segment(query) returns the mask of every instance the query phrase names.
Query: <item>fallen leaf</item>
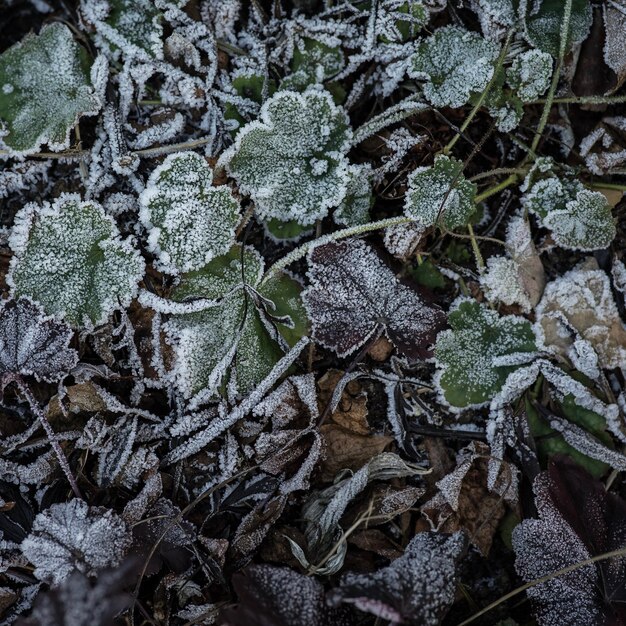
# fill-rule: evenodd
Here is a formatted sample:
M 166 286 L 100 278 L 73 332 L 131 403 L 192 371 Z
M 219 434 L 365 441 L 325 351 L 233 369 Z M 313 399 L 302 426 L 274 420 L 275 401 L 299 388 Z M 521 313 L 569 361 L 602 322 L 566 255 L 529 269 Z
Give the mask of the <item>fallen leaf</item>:
M 51 400 L 48 406 L 48 418 L 53 420 L 62 418 L 65 414 L 62 409 L 61 402 L 63 402 L 67 413 L 71 414 L 88 413 L 95 413 L 108 410 L 105 402 L 98 393 L 93 383 L 88 381 L 80 384 L 70 386 L 66 388 L 66 394 L 62 401 L 59 400 L 59 396 L 55 395 Z
M 336 409 L 328 418 L 348 431 L 362 435 L 370 434 L 370 427 L 367 420 L 367 396 L 363 390 L 361 383 L 357 380 L 352 380 L 346 384 Z M 335 369 L 330 369 L 318 380 L 318 403 L 321 415 L 331 401 L 336 387 L 345 373 Z

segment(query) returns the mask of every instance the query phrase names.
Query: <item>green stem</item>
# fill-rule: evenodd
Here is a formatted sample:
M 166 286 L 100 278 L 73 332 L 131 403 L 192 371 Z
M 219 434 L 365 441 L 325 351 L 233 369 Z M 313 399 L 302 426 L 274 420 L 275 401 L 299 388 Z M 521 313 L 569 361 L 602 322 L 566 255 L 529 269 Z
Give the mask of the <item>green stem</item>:
M 518 181 L 519 174 L 511 174 L 507 178 L 497 185 L 486 190 L 480 194 L 476 196 L 475 203 L 478 204 L 488 198 L 496 194 L 510 186 Z
M 479 248 L 471 223 L 469 222 L 467 226 L 471 242 L 472 249 L 474 254 L 477 266 L 480 274 L 484 271 L 485 267 L 485 263 Z
M 606 105 L 626 103 L 626 95 L 620 96 L 579 96 L 553 98 L 552 102 L 555 104 L 606 104 Z M 540 99 L 534 102 L 537 103 L 545 103 L 546 99 Z
M 588 183 L 586 186 L 592 189 L 599 190 L 605 189 L 616 190 L 626 192 L 626 184 L 608 183 Z
M 498 168 L 480 173 L 469 178 L 468 181 L 473 182 L 486 178 L 507 174 L 515 174 L 521 176 L 525 176 L 527 172 L 527 168 Z
M 259 285 L 265 284 L 272 276 L 283 270 L 292 263 L 304 257 L 309 251 L 318 246 L 322 245 L 345 238 L 395 226 L 408 223 L 414 221 L 412 218 L 402 216 L 381 220 L 343 229 L 307 242 L 296 248 L 273 264 L 265 273 Z
M 504 62 L 510 43 L 514 31 L 510 31 L 503 47 L 497 60 L 492 77 L 486 87 L 480 95 L 476 103 L 468 116 L 464 121 L 458 132 L 444 148 L 442 154 L 448 155 L 459 139 L 464 133 L 482 106 L 491 89 L 497 78 L 499 72 Z

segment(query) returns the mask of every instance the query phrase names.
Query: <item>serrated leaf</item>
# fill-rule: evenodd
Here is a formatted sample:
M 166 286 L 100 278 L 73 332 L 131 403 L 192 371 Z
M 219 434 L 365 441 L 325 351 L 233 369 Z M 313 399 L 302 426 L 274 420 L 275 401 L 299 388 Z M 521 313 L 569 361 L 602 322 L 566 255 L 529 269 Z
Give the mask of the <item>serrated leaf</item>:
M 467 548 L 467 540 L 460 531 L 451 535 L 432 532 L 419 532 L 409 543 L 403 555 L 386 567 L 365 574 L 349 573 L 342 577 L 338 588 L 329 594 L 329 599 L 332 604 L 348 603 L 363 611 L 395 624 L 407 623 L 428 626 L 438 626 L 454 601 L 458 566 Z
M 533 49 L 521 53 L 515 57 L 511 65 L 507 70 L 506 77 L 508 83 L 522 102 L 528 103 L 540 97 L 549 87 L 552 75 L 553 63 L 551 56 L 539 50 Z
M 291 67 L 292 73 L 283 80 L 280 86 L 282 90 L 290 90 L 301 91 L 310 85 L 324 82 L 340 72 L 345 67 L 345 60 L 341 47 L 333 47 L 309 37 L 303 37 L 297 43 L 294 49 Z
M 199 269 L 216 257 L 227 253 L 235 241 L 235 228 L 240 218 L 239 205 L 226 186 L 212 187 L 213 172 L 204 159 L 194 152 L 171 154 L 150 176 L 145 190 L 140 197 L 141 209 L 139 217 L 141 222 L 149 231 L 149 249 L 157 255 L 159 269 L 174 274 Z
M 439 154 L 435 159 L 433 167 L 420 167 L 416 169 L 409 175 L 407 192 L 404 206 L 405 214 L 413 219 L 422 226 L 427 227 L 438 225 L 450 231 L 468 224 L 472 215 L 476 212 L 476 206 L 474 200 L 476 192 L 476 185 L 466 180 L 462 173 L 463 167 L 462 161 Z
M 46 202 L 41 206 L 29 204 L 18 213 L 9 243 L 14 253 L 8 279 L 15 295 L 29 297 L 41 303 L 46 313 L 62 316 L 73 326 L 101 324 L 116 308 L 127 306 L 135 293 L 137 283 L 143 275 L 144 262 L 129 240 L 122 240 L 115 224 L 98 203 L 90 201 L 82 202 L 77 194 L 63 194 L 51 204 Z
M 82 500 L 75 499 L 65 503 L 54 504 L 36 516 L 30 534 L 21 544 L 22 553 L 35 565 L 35 574 L 40 580 L 57 584 L 64 580 L 68 575 L 77 570 L 89 575 L 102 568 L 118 565 L 130 546 L 130 535 L 123 520 L 114 512 L 103 507 L 90 507 Z
M 239 393 L 246 393 L 268 374 L 284 353 L 280 344 L 283 340 L 291 346 L 306 333 L 306 315 L 303 310 L 299 295 L 301 288 L 297 282 L 285 274 L 280 274 L 259 286 L 263 267 L 262 259 L 253 249 L 234 246 L 227 255 L 217 258 L 200 270 L 182 276 L 180 285 L 173 291 L 172 298 L 177 301 L 205 298 L 217 301 L 216 305 L 198 312 L 173 316 L 165 327 L 175 343 L 176 361 L 175 379 L 178 387 L 187 398 L 209 387 L 213 392 L 224 382 L 226 371 L 230 371 Z M 268 325 L 275 326 L 279 334 L 270 331 Z
M 435 350 L 435 355 L 440 372 L 436 382 L 444 398 L 451 406 L 460 408 L 472 405 L 483 405 L 492 399 L 502 388 L 509 374 L 515 371 L 524 362 L 531 360 L 537 351 L 534 332 L 530 323 L 523 318 L 511 315 L 502 317 L 484 305 L 474 301 L 462 300 L 450 313 L 448 319 L 451 329 L 438 334 Z
M 89 72 L 90 66 L 86 52 L 76 43 L 69 28 L 60 22 L 43 26 L 39 35 L 28 34 L 19 42 L 0 55 L 0 117 L 8 134 L 1 139 L 11 152 L 22 155 L 34 153 L 45 143 L 53 150 L 58 151 L 68 148 L 70 130 L 82 115 L 95 115 L 102 106 L 90 83 Z
M 486 40 L 478 34 L 456 26 L 446 26 L 436 30 L 432 36 L 420 43 L 417 53 L 412 57 L 408 74 L 413 78 L 425 81 L 423 88 L 426 99 L 434 106 L 439 107 L 448 106 L 456 108 L 461 107 L 469 101 L 472 93 L 479 93 L 483 91 L 493 76 L 495 63 L 499 53 L 499 47 L 496 43 Z
M 32 375 L 38 380 L 44 380 L 50 382 L 60 379 L 63 375 L 75 366 L 78 360 L 78 355 L 74 349 L 69 347 L 73 332 L 65 324 L 45 315 L 42 308 L 37 304 L 25 298 L 3 302 L 0 311 L 0 378 L 3 373 L 13 373 L 27 376 Z
M 302 294 L 312 323 L 312 332 L 315 340 L 343 357 L 354 352 L 379 332 L 384 332 L 402 354 L 411 358 L 419 358 L 425 354 L 443 317 L 442 312 L 424 303 L 415 291 L 400 283 L 372 249 L 361 240 L 335 242 L 313 248 L 309 256 L 309 277 L 312 285 Z
M 278 92 L 262 106 L 259 119 L 241 129 L 232 148 L 223 154 L 220 160 L 237 182 L 241 191 L 251 196 L 261 219 L 275 218 L 284 221 L 294 220 L 303 225 L 311 224 L 325 216 L 330 208 L 338 205 L 345 195 L 347 183 L 347 161 L 345 156 L 352 135 L 346 113 L 334 104 L 330 95 L 324 91 L 310 90 L 302 94 L 286 91 Z
M 525 29 L 526 38 L 534 46 L 558 59 L 560 50 L 561 36 L 565 7 L 563 0 L 521 0 L 519 10 Z M 593 20 L 591 5 L 588 0 L 573 0 L 572 4 L 570 21 L 565 48 L 565 52 L 569 51 L 573 45 L 580 43 L 587 37 Z

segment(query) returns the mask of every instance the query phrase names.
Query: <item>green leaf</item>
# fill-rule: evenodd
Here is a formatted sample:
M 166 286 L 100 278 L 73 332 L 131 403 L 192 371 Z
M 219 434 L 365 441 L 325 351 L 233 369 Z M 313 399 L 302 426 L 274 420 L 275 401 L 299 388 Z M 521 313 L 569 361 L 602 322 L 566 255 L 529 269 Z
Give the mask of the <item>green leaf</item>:
M 549 88 L 553 69 L 553 62 L 550 55 L 539 50 L 528 50 L 517 55 L 506 72 L 506 78 L 507 82 L 522 102 L 527 103 L 537 99 Z
M 561 33 L 565 6 L 565 0 L 521 0 L 519 12 L 525 28 L 526 38 L 534 46 L 558 59 L 560 50 Z M 572 5 L 570 23 L 567 35 L 565 51 L 567 53 L 573 45 L 582 42 L 587 36 L 591 27 L 593 19 L 592 9 L 589 0 L 573 0 Z
M 303 226 L 293 220 L 285 222 L 275 219 L 269 219 L 264 224 L 269 236 L 280 241 L 296 241 L 307 234 L 312 233 L 312 228 L 309 226 Z
M 456 26 L 446 26 L 436 30 L 434 34 L 420 44 L 417 53 L 412 57 L 408 72 L 411 77 L 425 82 L 423 88 L 425 97 L 433 106 L 440 107 L 447 106 L 458 108 L 469 102 L 472 93 L 480 93 L 486 88 L 494 73 L 495 63 L 499 53 L 499 47 L 496 43 L 486 40 L 478 34 Z
M 381 32 L 379 36 L 379 40 L 384 43 L 399 43 L 408 41 L 415 38 L 428 22 L 431 14 L 421 0 L 411 0 L 403 3 L 396 2 L 391 4 L 392 8 L 395 4 L 396 8 L 387 9 L 384 14 L 382 21 L 384 23 L 377 25 Z
M 511 315 L 502 317 L 484 305 L 474 301 L 463 300 L 451 312 L 448 319 L 451 329 L 443 331 L 438 335 L 435 348 L 436 365 L 441 370 L 436 380 L 445 401 L 452 406 L 461 408 L 473 405 L 482 405 L 488 402 L 500 391 L 508 376 L 523 363 L 530 361 L 537 350 L 535 337 L 531 324 L 523 318 Z
M 303 225 L 309 225 L 326 216 L 330 208 L 339 205 L 346 193 L 348 179 L 346 154 L 352 134 L 345 111 L 335 105 L 329 93 L 310 89 L 303 94 L 282 91 L 276 94 L 262 106 L 259 120 L 247 124 L 238 134 L 234 145 L 222 155 L 220 162 L 236 180 L 242 192 L 251 196 L 255 204 L 258 215 L 263 219 L 275 218 L 282 221 L 294 220 Z
M 476 209 L 475 201 L 476 185 L 466 180 L 462 173 L 463 166 L 462 162 L 444 155 L 437 155 L 433 167 L 421 167 L 416 169 L 409 175 L 407 192 L 404 207 L 406 215 L 425 227 L 437 225 L 448 230 L 452 230 L 468 224 Z
M 151 0 L 109 0 L 110 11 L 104 23 L 111 28 L 107 28 L 101 23 L 97 24 L 97 32 L 105 37 L 116 47 L 120 49 L 127 55 L 129 51 L 129 47 L 145 51 L 150 57 L 163 58 L 162 41 L 163 29 L 161 24 L 162 20 L 162 15 Z
M 445 286 L 445 279 L 443 275 L 430 259 L 426 259 L 416 267 L 408 270 L 413 279 L 420 284 L 432 289 L 443 289 Z
M 355 226 L 360 224 L 364 224 L 370 221 L 370 210 L 374 202 L 374 200 L 371 189 L 373 172 L 368 163 L 363 165 L 350 165 L 347 170 L 348 180 L 345 196 L 333 214 L 333 218 L 336 223 L 346 226 Z
M 82 115 L 95 115 L 102 106 L 91 85 L 89 75 L 90 65 L 87 54 L 74 40 L 71 31 L 64 24 L 54 23 L 42 28 L 39 35 L 28 34 L 19 42 L 0 55 L 0 115 L 6 134 L 1 141 L 15 154 L 26 155 L 37 151 L 43 144 L 47 144 L 51 150 L 58 151 L 68 148 L 70 131 Z
M 234 70 L 231 79 L 231 85 L 237 95 L 252 103 L 260 106 L 263 101 L 263 91 L 266 78 L 262 74 L 258 74 L 246 68 L 242 70 Z M 244 125 L 252 116 L 249 109 L 257 107 L 243 105 L 236 101 L 230 102 L 226 101 L 224 105 L 224 118 L 228 120 L 235 120 L 238 124 L 237 128 Z M 267 79 L 267 86 L 268 96 L 272 95 L 277 91 L 276 82 L 271 79 Z M 236 133 L 231 130 L 232 135 Z
M 228 253 L 235 239 L 235 229 L 240 217 L 239 204 L 226 186 L 212 187 L 213 174 L 205 159 L 193 152 L 171 154 L 151 175 L 145 190 L 140 197 L 141 210 L 139 216 L 140 222 L 149 230 L 149 249 L 156 254 L 159 269 L 172 274 L 199 269 L 216 257 Z
M 144 261 L 128 240 L 122 240 L 115 224 L 100 205 L 92 201 L 82 202 L 77 194 L 64 194 L 51 204 L 46 202 L 41 206 L 30 204 L 18 213 L 9 243 L 14 253 L 8 279 L 14 294 L 29 297 L 41 303 L 47 313 L 62 316 L 73 326 L 102 324 L 112 311 L 128 305 L 144 272 Z
M 308 324 L 300 297 L 301 285 L 285 274 L 278 274 L 261 286 L 259 285 L 263 269 L 262 259 L 254 249 L 235 245 L 226 255 L 216 258 L 200 270 L 183 275 L 172 295 L 174 301 L 186 301 L 201 298 L 217 301 L 215 306 L 193 313 L 174 315 L 166 325 L 166 330 L 173 342 L 176 356 L 175 379 L 177 386 L 186 397 L 191 397 L 202 391 L 211 395 L 220 388 L 223 393 L 228 379 L 236 395 L 248 393 L 268 374 L 284 353 L 283 347 L 294 345 L 307 331 Z
M 339 73 L 345 66 L 344 55 L 340 47 L 333 47 L 311 38 L 304 37 L 295 45 L 291 67 L 292 73 L 281 82 L 281 90 L 287 90 L 302 91 L 310 85 L 322 83 Z

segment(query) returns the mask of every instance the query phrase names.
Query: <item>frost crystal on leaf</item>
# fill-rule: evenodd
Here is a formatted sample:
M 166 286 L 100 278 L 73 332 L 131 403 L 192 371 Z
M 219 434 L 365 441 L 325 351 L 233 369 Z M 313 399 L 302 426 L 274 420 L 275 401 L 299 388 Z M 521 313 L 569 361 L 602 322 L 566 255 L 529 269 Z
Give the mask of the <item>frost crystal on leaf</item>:
M 479 34 L 454 26 L 446 26 L 436 30 L 434 34 L 420 44 L 418 51 L 413 57 L 408 75 L 416 79 L 426 81 L 423 88 L 426 99 L 434 106 L 442 107 L 447 106 L 458 108 L 467 103 L 473 93 L 481 93 L 486 87 L 494 74 L 494 64 L 500 50 L 496 43 L 483 39 Z
M 384 332 L 402 354 L 411 358 L 418 358 L 425 353 L 443 317 L 439 310 L 426 305 L 413 290 L 399 282 L 391 271 L 368 245 L 360 240 L 332 243 L 313 248 L 309 256 L 311 286 L 302 295 L 311 320 L 313 336 L 316 341 L 333 350 L 340 356 L 346 356 L 362 346 L 378 333 Z
M 3 302 L 0 311 L 0 378 L 3 373 L 11 373 L 25 375 L 33 375 L 36 379 L 51 382 L 59 379 L 67 372 L 75 366 L 78 360 L 78 353 L 68 345 L 72 337 L 72 332 L 65 324 L 44 315 L 42 308 L 37 304 L 25 298 Z
M 621 320 L 617 306 L 613 298 L 609 278 L 605 272 L 592 266 L 590 269 L 583 266 L 567 273 L 548 284 L 543 297 L 536 310 L 537 320 L 542 329 L 544 342 L 549 350 L 565 357 L 574 347 L 576 334 L 591 344 L 597 353 L 602 368 L 626 368 L 626 328 Z
M 217 258 L 201 269 L 182 276 L 180 284 L 171 295 L 178 303 L 204 298 L 215 303 L 199 311 L 174 315 L 166 325 L 166 329 L 173 341 L 176 355 L 175 379 L 178 387 L 187 398 L 203 390 L 212 395 L 225 381 L 226 373 L 232 365 L 233 384 L 239 393 L 246 393 L 265 377 L 283 354 L 283 346 L 292 345 L 306 332 L 306 317 L 300 299 L 300 284 L 283 273 L 259 285 L 263 268 L 261 257 L 253 249 L 234 246 L 228 254 Z
M 59 583 L 75 570 L 87 575 L 93 574 L 96 570 L 118 565 L 130 546 L 130 535 L 125 524 L 117 514 L 103 507 L 89 507 L 83 500 L 75 499 L 67 503 L 54 504 L 35 517 L 31 532 L 21 545 L 22 552 L 35 566 L 35 574 L 40 580 L 55 584 Z
M 90 83 L 88 54 L 74 41 L 72 33 L 68 27 L 59 22 L 43 26 L 39 35 L 30 34 L 0 55 L 0 119 L 6 126 L 8 134 L 1 139 L 11 152 L 22 155 L 36 152 L 42 144 L 47 144 L 52 150 L 59 151 L 69 146 L 69 132 L 81 115 L 93 115 L 97 113 L 101 104 Z
M 410 623 L 431 626 L 439 625 L 454 600 L 458 565 L 465 552 L 467 543 L 463 534 L 459 532 L 452 535 L 420 532 L 416 535 L 408 545 L 403 555 L 386 567 L 369 574 L 346 574 L 340 581 L 339 587 L 330 594 L 329 599 L 332 604 L 348 603 L 363 611 L 395 624 Z
M 46 201 L 41 207 L 30 203 L 17 214 L 9 243 L 14 253 L 8 279 L 15 294 L 27 296 L 41 303 L 47 313 L 63 316 L 70 324 L 91 326 L 103 323 L 114 309 L 128 305 L 144 272 L 144 262 L 129 240 L 122 240 L 115 224 L 100 205 L 94 202 L 81 202 L 78 194 L 63 194 L 51 204 Z
M 537 351 L 534 332 L 530 323 L 523 318 L 511 315 L 502 317 L 481 303 L 462 299 L 450 313 L 448 319 L 451 329 L 441 332 L 437 337 L 435 355 L 440 372 L 436 381 L 445 401 L 454 407 L 464 407 L 484 404 L 491 400 L 502 388 L 508 376 L 523 363 L 532 360 Z
M 287 91 L 279 92 L 263 105 L 259 119 L 241 129 L 233 146 L 219 159 L 237 181 L 242 192 L 251 196 L 255 203 L 257 212 L 262 219 L 273 218 L 285 221 L 294 220 L 303 225 L 311 224 L 325 216 L 330 208 L 338 206 L 345 195 L 348 182 L 346 153 L 352 135 L 346 113 L 334 104 L 329 93 L 311 89 L 302 94 Z
M 139 219 L 149 231 L 149 247 L 158 257 L 160 268 L 172 274 L 198 269 L 216 257 L 227 253 L 234 242 L 236 226 L 240 218 L 239 205 L 226 186 L 212 187 L 213 174 L 205 159 L 192 152 L 170 155 L 151 175 L 145 191 L 140 196 L 141 209 Z
M 406 215 L 414 219 L 419 225 L 426 227 L 433 226 L 437 224 L 449 230 L 453 230 L 466 225 L 476 210 L 474 199 L 476 192 L 476 185 L 466 180 L 462 173 L 463 165 L 460 161 L 440 154 L 435 159 L 433 167 L 420 167 L 414 170 L 409 176 L 404 208 Z
M 531 102 L 539 97 L 548 89 L 551 79 L 553 62 L 550 55 L 535 49 L 523 52 L 515 57 L 511 66 L 507 71 L 507 81 L 514 90 L 519 98 L 524 102 Z

